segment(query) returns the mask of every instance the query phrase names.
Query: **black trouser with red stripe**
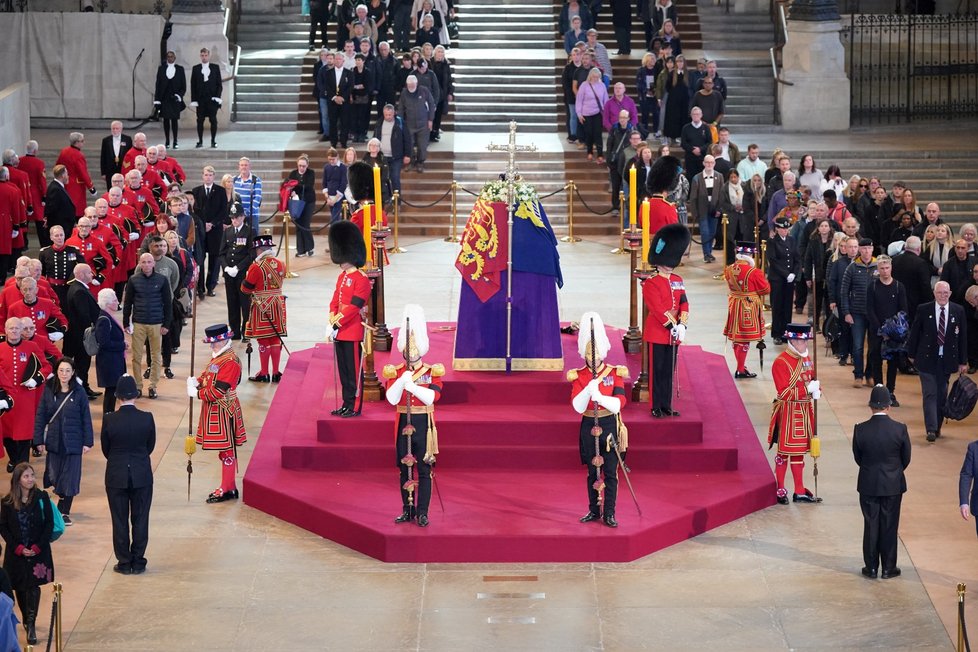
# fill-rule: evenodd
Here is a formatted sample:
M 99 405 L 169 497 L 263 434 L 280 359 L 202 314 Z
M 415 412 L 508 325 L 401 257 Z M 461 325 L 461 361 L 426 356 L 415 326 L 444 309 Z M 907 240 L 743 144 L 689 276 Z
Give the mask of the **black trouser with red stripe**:
M 343 407 L 353 411 L 360 408 L 356 405 L 356 395 L 360 365 L 360 352 L 362 344 L 360 341 L 344 341 L 336 340 L 334 344 L 337 368 L 342 389 Z

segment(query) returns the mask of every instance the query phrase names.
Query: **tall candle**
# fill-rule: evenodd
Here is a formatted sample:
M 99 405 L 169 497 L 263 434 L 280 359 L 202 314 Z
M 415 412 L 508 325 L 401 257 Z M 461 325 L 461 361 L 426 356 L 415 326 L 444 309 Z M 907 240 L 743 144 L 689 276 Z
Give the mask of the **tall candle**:
M 378 165 L 374 163 L 373 170 L 374 198 L 377 208 L 377 212 L 374 216 L 374 224 L 378 225 L 382 224 L 382 192 L 380 170 Z
M 632 166 L 629 171 L 629 225 L 630 229 L 634 230 L 636 226 L 636 204 L 637 198 L 636 177 L 637 171 L 635 166 Z
M 647 264 L 651 236 L 649 232 L 650 228 L 650 206 L 649 201 L 647 198 L 642 201 L 641 216 L 642 242 L 642 265 Z
M 372 267 L 374 260 L 374 256 L 372 240 L 373 218 L 375 207 L 367 204 L 364 209 L 364 240 L 366 248 L 366 259 L 368 266 Z

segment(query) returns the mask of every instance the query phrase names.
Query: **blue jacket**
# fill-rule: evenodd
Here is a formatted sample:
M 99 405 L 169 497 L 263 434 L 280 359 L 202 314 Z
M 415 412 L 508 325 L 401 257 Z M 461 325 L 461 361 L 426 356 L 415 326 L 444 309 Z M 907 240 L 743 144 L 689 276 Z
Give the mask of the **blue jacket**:
M 82 385 L 77 382 L 71 389 L 71 394 L 64 406 L 51 422 L 45 438 L 44 431 L 45 427 L 55 414 L 64 397 L 58 398 L 51 388 L 51 381 L 60 387 L 60 382 L 55 376 L 45 386 L 36 415 L 34 430 L 33 445 L 44 445 L 52 452 L 58 454 L 82 454 L 82 446 L 94 446 L 94 436 L 88 398 Z
M 411 133 L 405 129 L 403 120 L 400 115 L 395 115 L 393 120 L 394 124 L 391 135 L 391 158 L 397 160 L 410 155 L 413 148 Z M 382 137 L 382 132 L 384 120 L 382 118 L 376 125 L 374 135 L 379 141 Z
M 96 339 L 99 344 L 99 350 L 95 358 L 98 386 L 104 388 L 115 387 L 119 378 L 126 372 L 125 349 L 125 334 L 115 319 L 103 310 L 96 321 L 94 331 Z

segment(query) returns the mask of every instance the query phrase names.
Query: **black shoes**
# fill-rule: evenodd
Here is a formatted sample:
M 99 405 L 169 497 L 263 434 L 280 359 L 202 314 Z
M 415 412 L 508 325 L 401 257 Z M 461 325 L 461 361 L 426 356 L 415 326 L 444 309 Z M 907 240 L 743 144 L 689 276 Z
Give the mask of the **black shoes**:
M 589 511 L 587 514 L 579 519 L 579 522 L 584 523 L 593 522 L 591 521 L 600 520 L 600 515 L 594 513 Z
M 900 407 L 900 403 L 899 402 L 895 396 L 895 394 L 891 393 L 890 396 L 891 403 L 891 407 Z
M 780 346 L 785 345 L 786 341 L 782 338 L 778 337 L 774 338 L 773 339 L 773 344 L 776 345 Z
M 270 382 L 270 376 L 267 374 L 257 374 L 254 376 L 249 377 L 249 381 L 253 382 L 266 383 Z
M 142 574 L 146 572 L 146 567 L 144 566 L 140 566 L 138 567 L 133 567 L 131 573 L 134 575 L 138 575 Z
M 615 515 L 605 515 L 602 520 L 605 525 L 611 528 L 617 528 L 618 524 L 614 516 Z
M 120 574 L 127 575 L 132 574 L 132 568 L 127 564 L 118 563 L 113 566 L 113 571 Z
M 13 463 L 8 461 L 7 466 L 7 471 L 8 473 L 12 473 L 15 467 Z
M 394 524 L 399 524 L 407 522 L 414 520 L 413 509 L 414 508 L 406 507 L 399 516 L 394 519 Z
M 229 491 L 223 491 L 217 490 L 211 493 L 206 500 L 206 503 L 210 503 L 210 504 L 223 502 L 236 499 L 240 496 L 238 490 L 234 489 Z
M 788 505 L 789 503 L 789 499 L 788 501 L 787 495 L 778 495 L 777 498 L 777 503 L 783 505 Z
M 174 378 L 174 374 L 171 369 L 172 368 L 166 367 L 164 370 L 164 376 L 168 379 L 172 379 Z
M 144 370 L 143 374 L 143 378 L 145 379 L 149 379 L 151 374 L 151 370 L 152 369 L 148 368 Z
M 937 438 L 937 435 L 935 431 L 927 431 L 926 436 L 926 440 L 929 442 L 935 442 Z
M 889 570 L 884 570 L 881 575 L 882 579 L 889 579 L 894 578 L 900 576 L 902 572 L 900 568 L 896 567 Z
M 90 389 L 86 389 L 86 393 L 89 401 L 95 400 L 102 395 L 102 392 L 94 391 Z
M 738 371 L 735 372 L 735 379 L 743 379 L 756 378 L 757 374 L 749 371 L 745 368 L 744 372 Z
M 661 410 L 662 413 L 667 416 L 672 416 L 677 417 L 681 414 L 676 410 L 669 408 L 662 407 Z
M 871 569 L 867 567 L 863 567 L 861 570 L 861 574 L 866 577 L 872 579 L 877 579 L 877 569 Z
M 211 144 L 211 148 L 217 148 L 217 144 L 216 141 L 212 141 Z
M 344 406 L 335 410 L 331 411 L 331 415 L 336 416 L 343 418 L 355 417 L 360 415 L 360 412 Z
M 206 295 L 208 297 L 215 297 L 216 295 L 214 291 L 215 290 L 207 290 Z
M 657 418 L 663 418 L 666 416 L 662 410 L 658 408 L 652 408 L 650 412 L 652 417 Z
M 429 526 L 429 520 L 427 514 L 423 514 L 418 516 L 417 521 L 418 526 L 423 528 Z
M 815 503 L 822 502 L 822 499 L 814 496 L 810 490 L 806 489 L 804 494 L 792 493 L 792 502 Z
M 203 147 L 203 145 L 201 141 L 198 141 L 195 146 L 196 149 L 199 149 Z
M 271 374 L 271 382 L 273 383 L 279 383 L 282 377 L 282 373 L 278 372 Z
M 158 396 L 157 392 L 155 388 L 150 388 L 148 392 L 148 398 L 150 399 L 154 399 L 154 400 L 158 398 Z

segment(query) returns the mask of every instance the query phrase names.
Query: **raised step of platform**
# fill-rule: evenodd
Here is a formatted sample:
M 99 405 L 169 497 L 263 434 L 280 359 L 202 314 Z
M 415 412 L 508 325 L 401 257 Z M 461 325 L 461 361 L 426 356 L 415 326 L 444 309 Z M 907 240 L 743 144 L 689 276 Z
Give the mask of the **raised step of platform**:
M 529 562 L 630 561 L 774 503 L 774 478 L 723 357 L 686 346 L 680 358 L 681 397 L 674 406 L 684 414 L 678 419 L 652 420 L 646 404 L 629 404 L 622 415 L 629 428 L 631 478 L 643 513 L 639 515 L 621 477 L 617 511 L 620 527 L 615 531 L 598 524 L 581 525 L 576 521 L 586 510 L 585 471 L 577 453 L 580 419 L 569 406 L 569 385 L 561 372 L 531 373 L 454 372 L 450 367 L 454 333 L 431 324 L 429 359 L 446 363 L 445 392 L 436 409 L 441 449 L 435 478 L 445 511 L 433 496 L 428 529 L 392 523 L 400 510 L 392 408 L 385 403 L 367 403 L 360 419 L 339 419 L 327 415 L 334 405 L 332 348 L 324 344 L 292 355 L 243 482 L 245 503 L 376 558 L 392 562 Z M 614 346 L 608 361 L 627 364 L 635 377 L 641 364 L 638 356 L 624 356 L 619 332 L 608 333 Z M 576 366 L 576 338 L 564 336 L 566 367 Z M 388 354 L 376 354 L 379 370 Z

